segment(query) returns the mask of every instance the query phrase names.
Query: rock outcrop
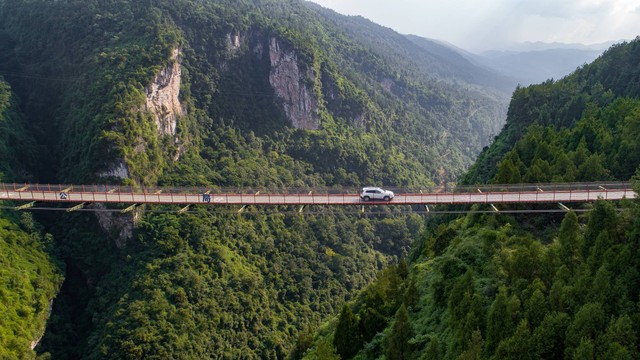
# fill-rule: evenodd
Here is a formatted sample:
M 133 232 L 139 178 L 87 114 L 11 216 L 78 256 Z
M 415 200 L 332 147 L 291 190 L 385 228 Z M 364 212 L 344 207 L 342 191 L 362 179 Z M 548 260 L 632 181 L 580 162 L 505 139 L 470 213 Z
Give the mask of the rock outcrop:
M 180 53 L 180 49 L 175 49 L 172 57 L 173 63 L 159 72 L 153 80 L 150 85 L 145 88 L 146 98 L 145 110 L 152 112 L 157 127 L 159 135 L 169 135 L 174 136 L 176 133 L 176 126 L 178 118 L 182 116 L 185 112 L 179 100 L 179 96 L 181 79 L 181 67 L 179 59 Z
M 312 67 L 299 65 L 296 53 L 292 50 L 283 48 L 277 38 L 270 38 L 269 43 L 269 57 L 271 64 L 271 71 L 269 77 L 269 81 L 277 96 L 282 102 L 283 108 L 287 118 L 295 128 L 310 129 L 319 129 L 318 101 L 315 97 L 313 91 L 313 85 L 315 82 L 315 73 Z
M 146 101 L 141 111 L 150 112 L 153 116 L 159 136 L 171 136 L 178 146 L 179 150 L 173 159 L 178 160 L 183 146 L 179 144 L 176 135 L 177 120 L 184 115 L 185 111 L 179 101 L 179 97 L 181 78 L 180 49 L 173 49 L 172 64 L 161 70 L 145 89 Z M 107 212 L 96 212 L 97 219 L 102 229 L 114 238 L 117 247 L 121 248 L 132 235 L 134 224 L 138 215 L 135 211 L 133 216 Z M 130 178 L 130 172 L 124 159 L 120 158 L 115 160 L 106 171 L 97 175 L 103 178 L 116 178 L 122 180 Z M 148 146 L 143 138 L 136 139 L 137 145 L 133 148 L 136 154 L 146 151 Z M 97 208 L 104 208 L 104 204 L 93 204 Z
M 122 214 L 104 211 L 97 211 L 95 212 L 99 225 L 105 232 L 115 243 L 116 247 L 120 249 L 124 247 L 127 241 L 132 238 L 134 225 L 140 218 L 140 213 L 135 210 L 130 214 Z M 91 205 L 91 207 L 100 210 L 106 209 L 105 205 L 101 203 L 96 203 Z
M 117 159 L 107 170 L 102 172 L 98 174 L 99 177 L 104 178 L 117 178 L 121 180 L 129 178 L 129 172 L 127 167 L 123 159 Z

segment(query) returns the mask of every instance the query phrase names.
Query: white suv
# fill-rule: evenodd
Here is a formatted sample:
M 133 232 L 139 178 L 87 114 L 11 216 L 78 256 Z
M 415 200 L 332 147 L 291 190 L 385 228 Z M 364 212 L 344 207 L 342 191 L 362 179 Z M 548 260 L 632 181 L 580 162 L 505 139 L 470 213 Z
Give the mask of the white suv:
M 389 201 L 394 198 L 395 194 L 391 191 L 386 190 L 376 187 L 365 187 L 360 194 L 360 198 L 365 201 L 374 200 L 380 200 Z

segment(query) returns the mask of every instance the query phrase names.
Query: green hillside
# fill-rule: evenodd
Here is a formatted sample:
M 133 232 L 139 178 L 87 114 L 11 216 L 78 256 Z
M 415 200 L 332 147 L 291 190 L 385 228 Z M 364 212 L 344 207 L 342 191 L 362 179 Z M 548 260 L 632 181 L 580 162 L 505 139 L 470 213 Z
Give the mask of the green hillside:
M 639 357 L 638 328 L 640 294 L 637 287 L 640 265 L 636 255 L 640 241 L 640 203 L 636 200 L 627 200 L 617 204 L 601 201 L 591 205 L 565 204 L 577 210 L 564 213 L 514 215 L 473 213 L 454 219 L 433 219 L 422 236 L 413 246 L 409 264 L 390 268 L 342 310 L 340 316 L 320 331 L 313 342 L 308 342 L 297 351 L 309 358 L 326 352 L 327 344 L 342 358 L 375 359 L 631 359 Z M 585 66 L 566 79 L 518 89 L 511 102 L 508 123 L 493 145 L 485 150 L 467 176 L 467 180 L 500 183 L 570 182 L 638 179 L 640 162 L 636 150 L 640 120 L 640 101 L 637 78 L 639 38 L 632 42 L 614 46 L 595 62 Z M 357 339 L 348 343 L 342 339 Z
M 0 320 L 0 359 L 32 359 L 35 355 L 28 349 L 42 337 L 45 324 L 50 314 L 50 303 L 58 292 L 62 281 L 62 274 L 61 264 L 54 258 L 53 241 L 50 234 L 43 234 L 43 229 L 30 214 L 17 215 L 13 212 L 0 209 Z M 0 77 L 0 181 L 7 182 L 23 179 L 25 167 L 20 165 L 19 158 L 33 160 L 32 153 L 33 139 L 25 132 L 21 122 L 21 116 L 15 100 L 7 83 Z
M 452 181 L 461 174 L 502 123 L 505 100 L 498 91 L 460 80 L 437 79 L 397 47 L 375 46 L 349 34 L 353 19 L 341 17 L 301 1 L 163 1 L 79 1 L 26 0 L 0 2 L 0 70 L 19 102 L 19 116 L 12 119 L 6 148 L 8 162 L 2 170 L 20 175 L 20 180 L 47 183 L 119 183 L 136 186 L 183 185 L 261 189 L 288 187 L 355 189 L 364 185 L 422 186 Z M 248 209 L 192 207 L 188 213 L 177 214 L 178 207 L 148 206 L 122 216 L 92 203 L 96 213 L 35 212 L 36 219 L 53 238 L 52 250 L 65 264 L 65 280 L 55 301 L 45 336 L 34 351 L 42 358 L 66 359 L 141 358 L 186 359 L 216 357 L 222 358 L 281 359 L 291 352 L 300 333 L 308 334 L 375 278 L 378 271 L 408 254 L 410 244 L 423 230 L 423 219 L 403 208 L 370 209 L 377 214 L 362 216 L 349 209 L 309 208 L 300 216 L 297 208 Z M 17 336 L 16 349 L 30 358 L 30 334 Z M 42 332 L 43 308 L 37 308 L 41 321 L 31 326 Z M 387 29 L 376 29 L 391 39 L 399 36 Z M 27 301 L 17 303 L 27 309 L 35 308 Z M 43 261 L 55 269 L 54 260 Z
M 537 85 L 516 89 L 509 107 L 506 123 L 502 131 L 495 139 L 491 147 L 483 151 L 463 180 L 467 183 L 481 183 L 491 180 L 493 171 L 506 153 L 511 150 L 516 142 L 523 137 L 531 124 L 538 124 L 544 128 L 551 126 L 557 130 L 561 127 L 572 127 L 586 114 L 599 115 L 606 124 L 594 124 L 620 136 L 615 127 L 618 119 L 605 119 L 603 115 L 598 114 L 616 99 L 625 97 L 636 99 L 640 97 L 640 90 L 637 85 L 639 65 L 637 59 L 640 50 L 640 46 L 636 40 L 631 42 L 615 45 L 592 63 L 577 70 L 572 74 L 558 81 L 550 81 Z M 634 170 L 614 177 L 621 180 L 627 180 Z M 599 146 L 591 142 L 595 134 L 585 138 L 589 147 Z M 607 152 L 606 156 L 614 156 L 620 149 L 616 148 L 614 152 Z M 614 147 L 618 147 L 620 143 L 613 143 Z

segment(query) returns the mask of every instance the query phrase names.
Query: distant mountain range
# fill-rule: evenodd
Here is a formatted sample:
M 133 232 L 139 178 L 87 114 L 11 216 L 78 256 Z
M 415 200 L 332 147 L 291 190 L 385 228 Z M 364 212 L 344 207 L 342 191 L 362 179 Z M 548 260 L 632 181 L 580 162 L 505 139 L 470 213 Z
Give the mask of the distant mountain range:
M 609 41 L 600 43 L 592 44 L 568 43 L 555 42 L 549 43 L 537 41 L 539 42 L 535 42 L 511 43 L 500 49 L 493 49 L 498 51 L 513 52 L 522 52 L 537 51 L 561 49 L 590 50 L 604 51 L 616 43 L 622 42 L 623 40 L 617 41 Z
M 413 35 L 406 35 L 407 38 L 430 52 L 439 54 L 447 58 L 449 64 L 459 66 L 465 61 L 469 61 L 468 68 L 476 76 L 486 75 L 491 79 L 500 79 L 501 83 L 507 82 L 511 88 L 518 84 L 524 86 L 542 82 L 549 79 L 559 79 L 569 74 L 581 66 L 593 61 L 605 50 L 615 43 L 614 41 L 590 45 L 578 44 L 532 42 L 513 44 L 502 50 L 489 50 L 478 54 L 472 53 L 448 43 L 432 39 L 428 39 Z M 485 70 L 477 71 L 478 67 Z
M 528 85 L 542 82 L 548 79 L 558 79 L 568 75 L 579 67 L 595 60 L 602 52 L 601 50 L 578 48 L 559 47 L 541 50 L 521 51 L 491 51 L 485 52 L 479 55 L 475 55 L 472 59 L 478 63 L 486 66 L 497 71 L 501 74 L 516 80 L 520 85 Z

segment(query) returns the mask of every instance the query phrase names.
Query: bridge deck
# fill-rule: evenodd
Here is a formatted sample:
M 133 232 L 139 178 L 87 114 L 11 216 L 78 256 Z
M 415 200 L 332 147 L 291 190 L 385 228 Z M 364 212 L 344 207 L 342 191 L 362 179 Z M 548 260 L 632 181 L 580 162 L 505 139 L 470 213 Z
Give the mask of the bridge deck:
M 356 193 L 324 193 L 316 194 L 307 190 L 303 193 L 264 193 L 259 192 L 243 194 L 217 192 L 211 189 L 179 188 L 157 188 L 140 190 L 114 185 L 52 185 L 30 184 L 0 184 L 0 200 L 79 203 L 86 202 L 144 204 L 197 204 L 220 205 L 347 205 L 378 204 L 400 205 L 423 204 L 493 204 L 516 203 L 589 202 L 599 199 L 610 200 L 620 200 L 624 198 L 635 198 L 635 193 L 628 182 L 605 183 L 544 184 L 530 185 L 497 185 L 482 187 L 460 187 L 452 191 L 419 193 L 419 192 L 399 194 L 390 202 L 375 201 L 363 202 Z

